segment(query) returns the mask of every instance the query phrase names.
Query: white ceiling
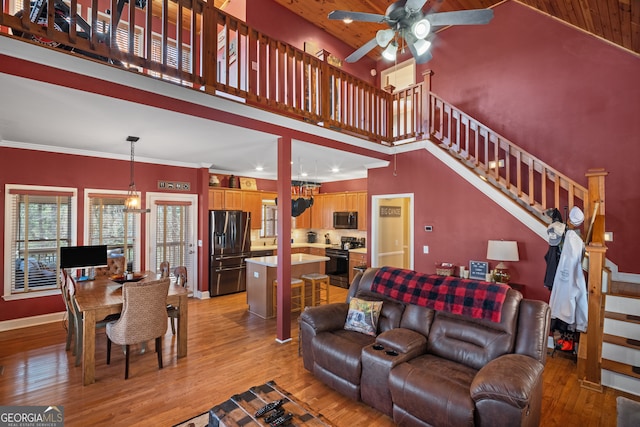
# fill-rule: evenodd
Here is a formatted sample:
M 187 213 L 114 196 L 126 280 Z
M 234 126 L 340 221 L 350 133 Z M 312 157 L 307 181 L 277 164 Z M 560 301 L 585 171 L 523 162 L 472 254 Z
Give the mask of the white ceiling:
M 192 167 L 209 167 L 212 172 L 267 179 L 277 179 L 277 135 L 190 115 L 3 73 L 0 64 L 0 89 L 4 95 L 0 106 L 0 145 L 14 147 L 129 160 L 131 145 L 125 140 L 129 135 L 141 138 L 135 145 L 136 161 Z M 300 137 L 292 140 L 292 179 L 326 182 L 366 177 L 366 168 L 387 166 L 391 148 L 320 127 L 249 107 L 241 103 L 203 93 L 133 73 L 0 36 L 0 54 L 11 56 L 56 67 L 182 101 L 202 106 L 210 112 L 224 112 L 252 118 L 269 126 L 258 126 L 259 129 L 274 129 L 271 124 L 297 130 Z M 335 141 L 348 148 L 372 150 L 362 155 L 315 144 L 318 136 L 335 145 Z M 263 172 L 255 171 L 256 166 L 263 166 Z M 301 171 L 309 174 L 306 178 L 301 175 Z M 330 172 L 336 166 L 340 172 Z

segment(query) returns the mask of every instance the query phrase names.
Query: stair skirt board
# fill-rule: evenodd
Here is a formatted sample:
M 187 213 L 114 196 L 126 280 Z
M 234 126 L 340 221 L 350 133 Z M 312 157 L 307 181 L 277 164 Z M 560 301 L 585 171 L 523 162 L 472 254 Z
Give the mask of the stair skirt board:
M 618 390 L 633 394 L 640 397 L 640 380 L 634 378 L 626 375 L 620 374 L 611 371 L 605 370 L 601 370 L 601 381 L 602 385 Z

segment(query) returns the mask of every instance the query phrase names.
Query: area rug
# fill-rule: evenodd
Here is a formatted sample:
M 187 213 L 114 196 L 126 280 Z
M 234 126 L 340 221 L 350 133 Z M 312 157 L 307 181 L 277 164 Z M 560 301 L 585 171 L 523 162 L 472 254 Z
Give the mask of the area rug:
M 333 425 L 322 415 L 313 411 L 303 403 L 294 398 L 291 394 L 277 386 L 273 380 L 264 384 L 252 387 L 247 391 L 234 395 L 228 400 L 214 406 L 208 411 L 175 425 L 174 427 L 217 427 L 222 425 L 253 426 L 262 426 L 267 425 L 262 417 L 257 421 L 254 416 L 257 410 L 268 403 L 281 399 L 286 401 L 281 407 L 293 416 L 289 426 L 308 426 L 329 427 Z M 210 416 L 213 420 L 211 425 L 209 424 Z

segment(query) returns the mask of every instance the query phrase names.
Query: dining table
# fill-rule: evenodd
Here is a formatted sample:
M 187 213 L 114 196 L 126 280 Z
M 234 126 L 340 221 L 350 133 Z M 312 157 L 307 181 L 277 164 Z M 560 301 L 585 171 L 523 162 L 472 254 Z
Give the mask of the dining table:
M 107 276 L 93 280 L 81 281 L 77 282 L 75 297 L 77 305 L 83 316 L 82 345 L 82 378 L 84 386 L 95 383 L 96 324 L 96 322 L 112 314 L 121 313 L 123 304 L 122 283 Z M 177 330 L 177 358 L 186 357 L 187 353 L 188 298 L 188 290 L 182 286 L 172 283 L 169 288 L 167 299 L 167 303 L 178 307 L 179 311 Z M 136 273 L 134 280 L 141 284 L 159 279 L 161 275 L 151 271 Z

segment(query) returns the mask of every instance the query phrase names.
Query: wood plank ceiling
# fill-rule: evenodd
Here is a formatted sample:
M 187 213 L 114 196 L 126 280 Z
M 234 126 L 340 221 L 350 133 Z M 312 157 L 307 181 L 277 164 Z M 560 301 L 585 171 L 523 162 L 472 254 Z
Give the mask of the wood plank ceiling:
M 523 3 L 631 51 L 640 54 L 640 0 L 518 0 Z M 326 15 L 333 10 L 347 10 L 380 14 L 384 15 L 386 9 L 395 0 L 274 0 L 278 3 L 307 20 L 312 22 L 356 49 L 374 37 L 377 30 L 386 28 L 380 24 L 364 23 L 360 22 L 347 25 L 338 20 L 329 20 Z M 487 8 L 502 2 L 497 0 L 428 0 L 423 10 L 435 12 Z M 375 49 L 370 53 L 374 59 L 378 59 L 381 49 Z

